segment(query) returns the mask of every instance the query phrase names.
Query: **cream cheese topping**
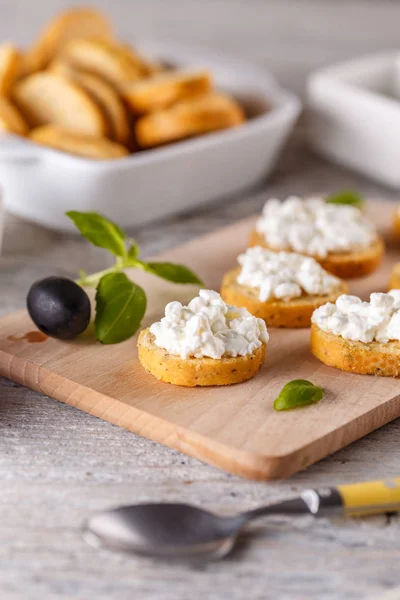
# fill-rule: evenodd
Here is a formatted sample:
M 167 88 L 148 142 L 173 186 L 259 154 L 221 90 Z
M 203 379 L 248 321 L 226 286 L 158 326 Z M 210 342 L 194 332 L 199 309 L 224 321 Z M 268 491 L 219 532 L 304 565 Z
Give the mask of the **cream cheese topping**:
M 322 197 L 313 197 L 305 199 L 295 196 L 291 196 L 285 200 L 271 199 L 265 204 L 261 218 L 257 221 L 256 230 L 271 248 L 292 250 L 296 252 L 303 253 L 322 258 L 333 252 L 349 252 L 370 246 L 375 240 L 377 236 L 375 227 L 363 214 L 359 209 L 353 206 L 327 203 Z
M 388 293 L 373 293 L 370 297 L 370 302 L 363 302 L 359 297 L 348 295 L 341 295 L 335 303 L 328 303 L 315 310 L 311 320 L 322 330 L 352 341 L 359 341 L 367 343 L 374 341 L 385 342 L 392 340 L 400 340 L 400 290 L 392 290 Z
M 209 357 L 216 359 L 250 355 L 270 338 L 264 321 L 251 315 L 246 308 L 239 308 L 226 304 L 217 292 L 209 290 L 200 290 L 199 296 L 192 299 L 187 306 L 183 306 L 180 302 L 176 301 L 167 304 L 164 317 L 150 327 L 150 331 L 155 337 L 155 344 L 173 355 L 178 355 L 183 359 Z
M 274 252 L 257 246 L 248 249 L 237 258 L 242 270 L 237 277 L 238 284 L 259 290 L 259 300 L 263 302 L 273 299 L 288 301 L 301 296 L 305 293 L 309 295 L 327 295 L 340 286 L 340 280 L 323 269 L 315 259 L 294 253 L 282 252 Z

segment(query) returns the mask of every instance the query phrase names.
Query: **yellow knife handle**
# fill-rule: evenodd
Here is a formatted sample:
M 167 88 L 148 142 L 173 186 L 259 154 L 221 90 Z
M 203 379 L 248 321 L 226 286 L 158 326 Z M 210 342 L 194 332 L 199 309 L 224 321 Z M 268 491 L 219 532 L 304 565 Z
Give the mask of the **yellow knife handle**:
M 400 511 L 400 478 L 346 485 L 337 486 L 337 489 L 342 499 L 344 509 L 346 514 L 353 515 L 361 515 Z

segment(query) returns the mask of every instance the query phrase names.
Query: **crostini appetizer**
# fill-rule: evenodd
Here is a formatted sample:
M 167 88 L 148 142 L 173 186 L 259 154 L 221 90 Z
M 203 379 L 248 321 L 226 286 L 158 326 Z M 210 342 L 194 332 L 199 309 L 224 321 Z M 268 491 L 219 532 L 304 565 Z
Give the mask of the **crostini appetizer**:
M 325 364 L 350 372 L 357 373 L 393 377 L 400 377 L 400 290 L 392 290 L 388 293 L 373 293 L 370 297 L 370 302 L 364 302 L 356 296 L 344 295 L 340 296 L 335 303 L 328 303 L 315 311 L 312 317 L 311 340 L 311 349 L 314 355 Z
M 397 263 L 393 268 L 389 284 L 389 289 L 400 289 L 400 263 Z
M 264 319 L 268 326 L 293 328 L 310 327 L 313 310 L 327 302 L 334 302 L 342 294 L 347 292 L 347 284 L 343 281 L 324 270 L 316 260 L 296 253 L 274 252 L 256 245 L 237 258 L 241 266 L 226 273 L 222 281 L 221 294 L 224 301 L 233 305 L 247 308 L 252 315 Z
M 158 379 L 173 384 L 187 387 L 228 385 L 248 380 L 256 374 L 264 362 L 269 336 L 264 321 L 253 316 L 244 308 L 227 305 L 216 291 L 200 290 L 199 294 L 186 307 L 177 301 L 169 303 L 165 309 L 165 317 L 140 333 L 138 343 L 139 359 L 143 367 Z
M 256 227 L 251 236 L 250 246 L 260 245 L 276 251 L 287 250 L 314 257 L 324 269 L 335 275 L 344 279 L 364 276 L 374 271 L 379 265 L 384 253 L 384 244 L 375 227 L 358 207 L 349 205 L 328 203 L 323 197 L 313 197 L 304 199 L 293 196 L 283 201 L 272 199 L 265 204 L 261 218 L 257 222 Z

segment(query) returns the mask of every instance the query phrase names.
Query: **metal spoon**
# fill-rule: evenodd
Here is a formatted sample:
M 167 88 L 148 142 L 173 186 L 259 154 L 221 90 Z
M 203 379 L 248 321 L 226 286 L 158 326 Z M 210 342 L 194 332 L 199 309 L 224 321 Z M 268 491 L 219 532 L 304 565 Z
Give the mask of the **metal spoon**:
M 276 504 L 261 507 L 232 516 L 226 517 L 215 515 L 205 510 L 185 504 L 144 504 L 122 507 L 95 514 L 84 524 L 83 531 L 85 540 L 93 546 L 160 557 L 209 560 L 221 558 L 230 552 L 242 527 L 252 519 L 276 514 L 293 515 L 311 514 L 317 516 L 329 516 L 335 514 L 359 515 L 400 510 L 400 479 L 389 481 L 355 484 L 316 490 L 311 489 L 303 491 L 299 497 Z

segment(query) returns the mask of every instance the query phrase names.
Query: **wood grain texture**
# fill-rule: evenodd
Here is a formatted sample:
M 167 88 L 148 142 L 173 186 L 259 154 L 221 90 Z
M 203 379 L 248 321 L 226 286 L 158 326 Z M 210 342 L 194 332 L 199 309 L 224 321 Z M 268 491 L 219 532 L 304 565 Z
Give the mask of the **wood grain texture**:
M 287 477 L 392 420 L 400 415 L 399 381 L 389 378 L 385 379 L 348 374 L 328 368 L 313 357 L 309 349 L 310 330 L 271 329 L 267 361 L 257 376 L 251 380 L 229 388 L 182 388 L 157 381 L 141 367 L 137 357 L 136 337 L 120 345 L 104 346 L 94 343 L 93 332 L 73 342 L 63 342 L 53 339 L 32 343 L 28 335 L 34 328 L 27 313 L 23 312 L 4 317 L 0 322 L 0 373 L 4 376 L 82 410 L 236 474 L 255 479 L 271 479 Z M 186 263 L 195 269 L 211 289 L 219 289 L 223 274 L 235 264 L 237 255 L 246 246 L 254 219 L 245 220 L 191 242 L 164 255 L 159 259 Z M 323 402 L 308 408 L 283 414 L 273 411 L 273 401 L 286 382 L 298 378 L 309 379 L 326 389 Z M 135 275 L 135 279 L 148 291 L 149 303 L 144 327 L 161 317 L 166 303 L 176 299 L 186 303 L 197 293 L 195 286 L 176 286 L 142 273 Z M 349 283 L 351 292 L 366 297 L 370 292 L 387 289 L 390 273 L 397 254 L 389 244 L 385 261 L 381 269 L 370 277 Z M 369 204 L 370 215 L 382 231 L 391 226 L 392 208 L 382 203 Z

